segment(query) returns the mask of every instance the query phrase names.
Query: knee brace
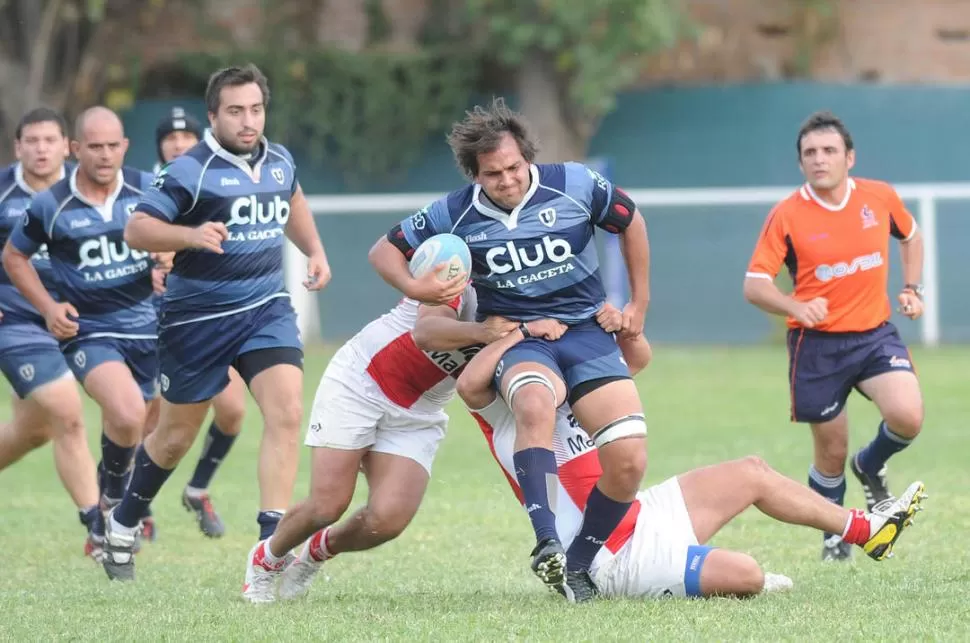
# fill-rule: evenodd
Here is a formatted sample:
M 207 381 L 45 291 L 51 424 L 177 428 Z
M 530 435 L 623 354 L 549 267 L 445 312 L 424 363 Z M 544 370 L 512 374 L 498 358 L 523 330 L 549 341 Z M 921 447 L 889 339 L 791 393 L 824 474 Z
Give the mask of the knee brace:
M 554 407 L 559 407 L 554 385 L 547 376 L 542 373 L 534 371 L 524 371 L 511 377 L 504 394 L 506 402 L 510 408 L 512 408 L 514 396 L 523 386 L 534 383 L 542 385 L 549 389 L 553 397 Z
M 647 428 L 643 414 L 632 414 L 620 418 L 608 424 L 600 429 L 592 436 L 592 440 L 596 448 L 601 448 L 605 445 L 620 439 L 631 437 L 646 437 L 647 433 Z

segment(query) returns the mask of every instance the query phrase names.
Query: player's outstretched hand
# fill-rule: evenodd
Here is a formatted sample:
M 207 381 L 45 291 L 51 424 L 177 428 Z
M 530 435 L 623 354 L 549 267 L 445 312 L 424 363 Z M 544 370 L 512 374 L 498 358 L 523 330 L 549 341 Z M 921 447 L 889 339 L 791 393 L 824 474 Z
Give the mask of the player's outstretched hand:
M 60 302 L 52 306 L 45 316 L 46 323 L 49 331 L 59 340 L 69 339 L 77 334 L 79 327 L 77 320 L 79 316 L 77 311 L 71 303 Z
M 485 334 L 485 343 L 490 343 L 501 339 L 518 328 L 518 323 L 501 316 L 489 316 L 483 323 Z
M 606 332 L 613 333 L 620 331 L 622 329 L 623 315 L 621 311 L 609 303 L 605 303 L 596 314 L 596 320 L 599 324 Z
M 827 317 L 828 311 L 828 303 L 826 298 L 822 297 L 818 297 L 806 302 L 797 302 L 792 312 L 792 316 L 798 323 L 807 328 L 813 328 Z
M 908 290 L 904 290 L 898 296 L 900 307 L 897 311 L 905 316 L 913 320 L 917 319 L 923 314 L 924 306 L 922 300 L 914 293 Z
M 411 298 L 428 305 L 438 305 L 447 304 L 463 293 L 467 282 L 467 273 L 462 273 L 446 281 L 439 280 L 437 274 L 440 270 L 446 268 L 447 264 L 438 264 L 419 278 L 414 280 L 412 291 L 409 295 Z
M 552 341 L 558 340 L 568 329 L 567 325 L 555 319 L 541 319 L 527 322 L 526 326 L 528 327 L 530 335 Z
M 641 309 L 631 302 L 625 305 L 622 312 L 622 323 L 620 332 L 623 337 L 634 338 L 643 332 L 646 310 Z
M 318 291 L 324 288 L 328 284 L 331 279 L 331 271 L 326 256 L 321 252 L 308 258 L 307 278 L 303 283 L 304 287 L 309 291 Z
M 215 222 L 209 221 L 193 229 L 190 240 L 190 247 L 197 249 L 208 251 L 223 255 L 222 242 L 228 239 L 229 234 L 226 225 L 221 222 Z

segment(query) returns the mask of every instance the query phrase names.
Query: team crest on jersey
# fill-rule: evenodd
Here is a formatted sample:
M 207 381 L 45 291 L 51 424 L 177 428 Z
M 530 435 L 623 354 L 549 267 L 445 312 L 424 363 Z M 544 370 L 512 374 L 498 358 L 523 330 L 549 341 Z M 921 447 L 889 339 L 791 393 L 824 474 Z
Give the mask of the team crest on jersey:
M 30 382 L 34 379 L 35 373 L 35 367 L 31 364 L 25 364 L 19 367 L 19 374 L 22 380 L 26 382 Z
M 281 168 L 273 168 L 271 171 L 271 175 L 280 185 L 284 184 L 285 176 L 284 170 Z
M 538 213 L 538 217 L 541 223 L 542 223 L 548 227 L 552 227 L 555 223 L 556 219 L 556 210 L 553 208 L 547 208 L 542 210 Z
M 130 216 L 134 213 L 137 204 L 136 203 L 132 203 L 125 206 L 126 211 L 129 217 Z
M 866 205 L 864 205 L 860 214 L 861 215 L 862 227 L 864 229 L 875 227 L 878 225 L 874 212 Z

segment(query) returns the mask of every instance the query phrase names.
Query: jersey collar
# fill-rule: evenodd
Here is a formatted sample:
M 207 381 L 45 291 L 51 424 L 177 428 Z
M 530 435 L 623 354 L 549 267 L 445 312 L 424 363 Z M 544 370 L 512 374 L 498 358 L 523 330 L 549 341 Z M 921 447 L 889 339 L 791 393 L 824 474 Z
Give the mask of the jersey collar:
M 502 223 L 510 230 L 516 227 L 519 214 L 524 206 L 528 203 L 539 187 L 539 173 L 536 165 L 532 164 L 529 169 L 531 179 L 531 183 L 529 188 L 521 202 L 509 213 L 493 208 L 481 199 L 482 190 L 482 186 L 476 183 L 474 186 L 473 197 L 473 205 L 478 212 Z
M 834 212 L 842 211 L 847 205 L 856 186 L 854 179 L 848 178 L 846 193 L 840 204 L 836 205 L 830 204 L 819 198 L 810 184 L 806 182 L 799 191 L 803 199 L 813 201 L 824 209 Z
M 31 196 L 36 196 L 36 192 L 26 181 L 24 174 L 22 163 L 17 162 L 14 167 L 14 176 L 16 185 L 22 190 Z M 66 175 L 66 169 L 62 164 L 58 178 L 58 181 L 64 179 Z
M 108 196 L 103 204 L 97 204 L 93 203 L 80 193 L 77 186 L 77 174 L 80 168 L 76 166 L 70 175 L 69 182 L 71 192 L 74 197 L 96 211 L 106 223 L 111 221 L 113 217 L 113 210 L 115 202 L 123 189 L 125 184 L 123 171 L 120 168 L 117 173 L 115 190 Z
M 264 136 L 260 140 L 260 150 L 259 155 L 256 161 L 252 166 L 245 160 L 222 147 L 221 145 L 212 133 L 211 128 L 206 128 L 203 139 L 206 144 L 215 155 L 229 163 L 243 172 L 255 183 L 260 182 L 260 170 L 268 154 L 269 145 L 268 141 Z

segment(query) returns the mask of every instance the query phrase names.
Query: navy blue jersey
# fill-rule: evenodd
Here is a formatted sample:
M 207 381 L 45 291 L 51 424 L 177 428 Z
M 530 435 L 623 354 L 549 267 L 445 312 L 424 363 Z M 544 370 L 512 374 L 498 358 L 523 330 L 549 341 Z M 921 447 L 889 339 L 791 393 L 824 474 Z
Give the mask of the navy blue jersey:
M 36 192 L 24 180 L 22 164 L 16 163 L 0 170 L 0 246 L 5 245 L 13 229 L 21 222 Z M 46 323 L 42 317 L 11 282 L 1 263 L 0 265 L 0 309 L 3 313 L 3 324 L 7 326 L 24 323 L 38 325 L 46 328 Z M 41 280 L 52 296 L 56 298 L 53 274 L 46 247 L 42 246 L 31 258 Z M 62 178 L 67 175 L 72 167 L 66 166 L 62 173 Z
M 298 187 L 295 164 L 286 148 L 264 139 L 255 158 L 248 160 L 224 150 L 208 129 L 201 142 L 159 170 L 151 186 L 137 206 L 138 211 L 173 224 L 195 227 L 210 221 L 226 223 L 230 237 L 222 245 L 224 255 L 198 250 L 186 250 L 176 253 L 173 268 L 168 277 L 161 307 L 161 324 L 165 326 L 238 313 L 256 307 L 276 297 L 286 297 L 284 269 L 285 227 L 290 214 L 290 199 Z
M 70 302 L 79 311 L 79 337 L 104 335 L 108 336 L 153 338 L 156 334 L 157 319 L 152 302 L 151 263 L 147 252 L 130 249 L 124 240 L 124 229 L 135 206 L 152 179 L 151 174 L 124 167 L 119 173 L 116 191 L 103 205 L 90 204 L 76 189 L 76 170 L 46 191 L 36 195 L 22 220 L 10 235 L 11 243 L 22 253 L 31 255 L 46 243 L 49 253 L 56 287 L 62 300 Z
M 408 244 L 415 249 L 429 237 L 442 233 L 452 233 L 464 239 L 470 248 L 472 260 L 471 278 L 477 292 L 479 316 L 499 315 L 525 321 L 552 317 L 567 323 L 575 323 L 592 317 L 605 302 L 594 238 L 594 227 L 602 222 L 613 194 L 613 186 L 599 174 L 579 163 L 530 166 L 531 185 L 522 203 L 510 212 L 496 209 L 477 183 L 451 193 L 403 221 L 401 227 Z

